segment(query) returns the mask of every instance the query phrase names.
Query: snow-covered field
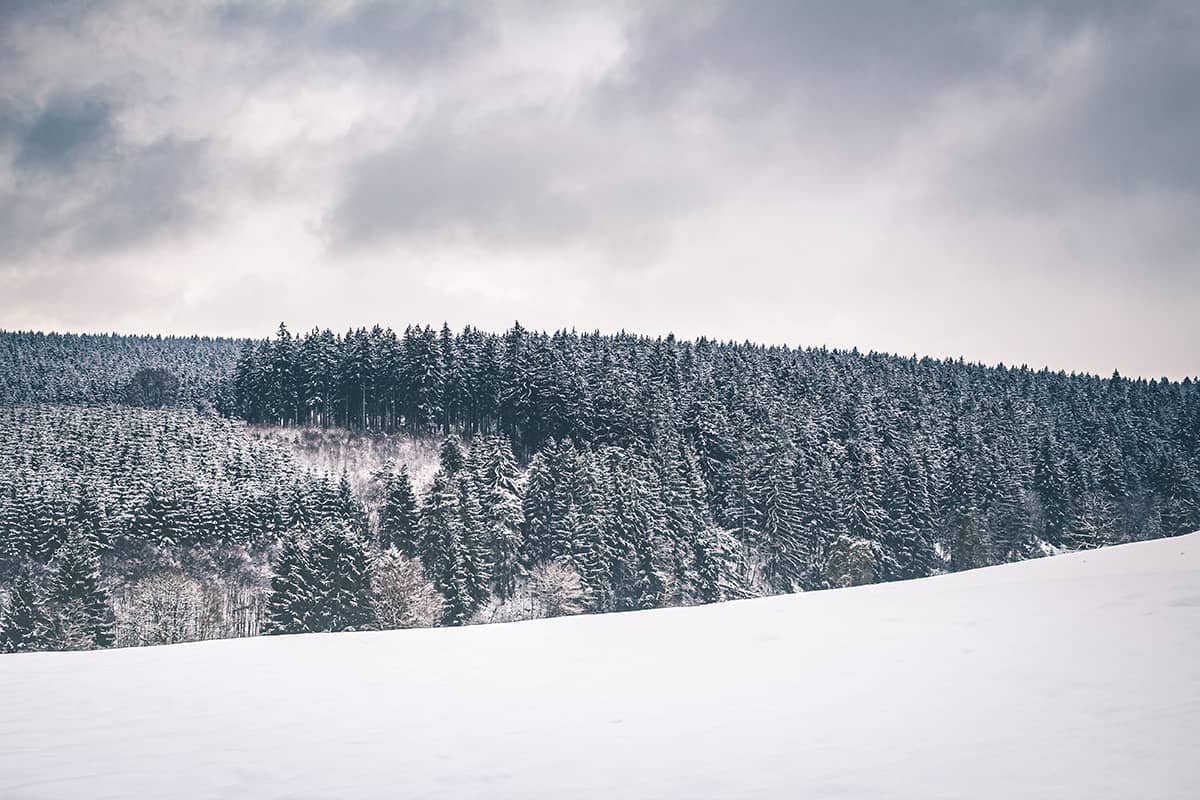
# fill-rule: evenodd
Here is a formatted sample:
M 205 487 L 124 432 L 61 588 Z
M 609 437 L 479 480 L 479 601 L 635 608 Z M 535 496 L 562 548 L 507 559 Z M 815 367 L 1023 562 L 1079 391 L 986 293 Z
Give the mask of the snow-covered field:
M 693 608 L 467 628 L 252 639 L 133 650 L 0 657 L 0 796 L 4 798 L 557 798 L 1051 798 L 1195 799 L 1200 791 L 1200 533 L 919 581 Z

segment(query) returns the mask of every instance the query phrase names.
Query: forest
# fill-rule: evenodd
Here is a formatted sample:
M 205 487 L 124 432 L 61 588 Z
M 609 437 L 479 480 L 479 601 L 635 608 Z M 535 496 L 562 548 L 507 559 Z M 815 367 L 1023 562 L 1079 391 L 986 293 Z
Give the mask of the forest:
M 12 651 L 151 644 L 230 636 L 473 623 L 678 605 L 913 578 L 1122 542 L 1174 535 L 1200 528 L 1200 394 L 1195 380 L 1131 379 L 842 350 L 615 334 L 529 331 L 517 324 L 502 334 L 421 326 L 293 333 L 285 326 L 263 340 L 0 333 L 0 595 L 0 647 Z

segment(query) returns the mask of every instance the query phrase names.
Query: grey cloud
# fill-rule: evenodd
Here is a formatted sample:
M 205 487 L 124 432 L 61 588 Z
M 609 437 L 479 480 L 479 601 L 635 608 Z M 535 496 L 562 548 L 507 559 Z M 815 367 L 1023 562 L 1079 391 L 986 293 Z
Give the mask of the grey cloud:
M 902 142 L 920 141 L 940 98 L 952 89 L 968 96 L 1001 87 L 1033 98 L 1050 91 L 1049 114 L 970 149 L 931 155 L 945 162 L 937 184 L 927 189 L 936 213 L 1025 214 L 1140 188 L 1192 192 L 1200 185 L 1200 158 L 1193 157 L 1200 116 L 1196 15 L 1177 5 L 1144 16 L 1125 7 L 1064 3 L 1046 7 L 1030 4 L 797 2 L 654 5 L 632 24 L 628 61 L 563 118 L 551 109 L 526 108 L 465 130 L 451 124 L 461 109 L 444 105 L 433 118 L 416 122 L 392 147 L 353 160 L 326 223 L 335 246 L 361 249 L 394 238 L 468 237 L 498 246 L 549 246 L 581 241 L 611 252 L 611 242 L 655 240 L 673 221 L 693 213 L 721 193 L 730 174 L 786 173 L 800 157 L 815 158 L 853 172 L 886 169 Z M 1045 63 L 1059 47 L 1094 32 L 1104 53 L 1082 96 L 1057 99 Z M 711 168 L 691 169 L 676 148 L 679 114 L 698 111 L 711 133 L 695 161 L 711 158 Z M 1186 253 L 1194 241 L 1185 231 L 1159 230 L 1154 253 Z M 654 155 L 632 171 L 621 164 L 627 146 Z M 622 144 L 628 129 L 641 130 L 641 138 Z
M 112 105 L 100 92 L 79 96 L 61 96 L 53 98 L 20 133 L 14 162 L 17 167 L 25 170 L 45 169 L 57 171 L 68 169 L 82 158 L 95 155 L 112 146 L 115 136 Z
M 912 121 L 920 107 L 940 89 L 984 75 L 1004 61 L 1005 39 L 984 25 L 981 13 L 959 3 L 796 2 L 792 0 L 766 0 L 752 3 L 732 2 L 708 4 L 706 13 L 696 14 L 696 4 L 676 3 L 646 14 L 634 28 L 630 65 L 609 84 L 604 101 L 613 109 L 647 110 L 702 98 L 713 114 L 726 118 L 732 125 L 768 115 L 788 118 L 792 130 L 777 131 L 786 139 L 820 138 L 850 150 L 854 158 L 871 158 L 897 138 L 897 128 Z
M 395 239 L 423 240 L 457 238 L 498 247 L 540 248 L 582 242 L 636 266 L 661 245 L 671 221 L 692 212 L 706 202 L 707 188 L 700 176 L 664 165 L 651 172 L 621 162 L 621 145 L 607 140 L 601 121 L 586 116 L 565 124 L 526 112 L 521 124 L 507 127 L 495 119 L 490 126 L 457 130 L 443 122 L 431 122 L 391 148 L 356 159 L 325 222 L 334 247 L 356 249 Z
M 72 223 L 76 229 L 70 233 L 71 249 L 78 256 L 133 247 L 150 239 L 186 232 L 206 219 L 206 212 L 196 196 L 210 180 L 209 145 L 202 141 L 165 137 L 149 145 L 120 154 L 113 173 L 99 178 L 95 192 L 87 208 L 75 214 Z
M 19 266 L 33 252 L 58 252 L 84 258 L 140 244 L 154 238 L 184 231 L 201 217 L 193 196 L 207 179 L 207 147 L 201 142 L 167 136 L 147 144 L 127 141 L 114 121 L 116 108 L 103 91 L 80 95 L 57 95 L 25 120 L 8 119 L 8 138 L 14 143 L 13 176 L 8 185 L 0 185 L 0 237 L 5 243 L 0 266 Z
M 1091 193 L 1123 193 L 1151 189 L 1191 192 L 1200 191 L 1200 147 L 1196 139 L 1200 126 L 1200 50 L 1193 44 L 1200 39 L 1200 18 L 1193 13 L 1129 21 L 1120 27 L 1100 25 L 1097 62 L 1079 96 L 1066 98 L 1049 108 L 1050 113 L 1030 125 L 1016 127 L 1008 136 L 971 155 L 969 186 L 957 187 L 976 204 L 1045 208 Z
M 712 108 L 714 114 L 727 117 L 781 113 L 792 122 L 794 137 L 815 140 L 867 162 L 888 157 L 902 135 L 920 135 L 932 103 L 946 90 L 981 91 L 1002 84 L 1036 97 L 1047 88 L 1043 55 L 1081 35 L 1097 32 L 1108 59 L 1082 106 L 1048 124 L 1023 131 L 977 160 L 996 163 L 994 188 L 1018 195 L 1042 192 L 1035 177 L 1054 174 L 1062 185 L 1123 190 L 1133 184 L 1200 185 L 1200 162 L 1194 142 L 1200 116 L 1200 10 L 1185 4 L 1008 3 L 991 5 L 948 1 L 877 3 L 864 0 L 830 3 L 775 0 L 752 3 L 725 2 L 711 7 L 700 23 L 687 23 L 689 3 L 666 7 L 647 15 L 636 29 L 631 66 L 610 85 L 606 101 L 617 107 L 633 103 L 644 109 L 692 100 L 690 93 L 720 86 L 728 106 Z M 1015 179 L 1016 185 L 1003 186 L 1004 175 Z M 1028 48 L 1014 45 L 1028 38 Z
M 17 287 L 13 265 L 45 265 L 64 281 L 91 256 L 181 240 L 227 204 L 250 215 L 211 247 L 245 270 L 242 251 L 295 224 L 294 250 L 314 272 L 356 265 L 353 280 L 386 286 L 393 254 L 416 244 L 452 269 L 487 271 L 477 253 L 534 253 L 537 265 L 561 261 L 581 286 L 614 282 L 594 265 L 646 267 L 622 285 L 661 286 L 688 274 L 687 293 L 645 306 L 646 319 L 668 327 L 688 319 L 697 334 L 721 317 L 731 335 L 781 335 L 802 324 L 887 347 L 890 327 L 869 340 L 872 307 L 882 315 L 902 306 L 916 321 L 894 320 L 896 342 L 924 325 L 943 326 L 937 305 L 958 302 L 943 279 L 957 291 L 990 290 L 958 328 L 971 331 L 973 346 L 1013 340 L 1010 304 L 1039 291 L 1043 307 L 1080 300 L 1079 279 L 1086 274 L 1091 306 L 1078 308 L 1079 339 L 1062 347 L 1084 353 L 1091 334 L 1108 349 L 1116 336 L 1085 330 L 1090 312 L 1138 285 L 1145 305 L 1172 310 L 1200 297 L 1200 228 L 1190 223 L 1200 205 L 1200 22 L 1195 3 L 729 0 L 612 4 L 556 6 L 553 26 L 536 3 L 240 2 L 148 8 L 137 2 L 0 3 L 0 44 L 19 54 L 0 87 L 0 268 Z M 478 280 L 467 317 L 541 291 L 503 292 L 509 276 Z M 618 288 L 588 303 L 595 324 L 626 325 L 630 304 Z M 1054 59 L 1082 41 L 1095 48 L 1063 77 Z M 361 316 L 364 298 L 347 293 L 343 313 Z M 1170 331 L 1172 324 L 1145 313 L 1145 331 Z M 958 340 L 928 328 L 930 347 Z M 148 262 L 120 274 L 173 268 Z M 569 44 L 547 40 L 546 30 L 565 31 Z M 728 294 L 741 291 L 741 310 L 729 311 Z M 308 239 L 313 219 L 327 246 Z M 105 66 L 103 77 L 84 74 L 93 62 Z M 1042 335 L 1032 321 L 1025 329 L 1031 343 Z M 1195 358 L 1179 344 L 1170 358 Z
M 489 35 L 493 6 L 484 3 L 468 4 L 425 0 L 400 4 L 383 0 L 360 0 L 333 12 L 316 4 L 293 1 L 271 4 L 238 1 L 219 4 L 213 11 L 214 22 L 223 35 L 262 34 L 274 45 L 276 58 L 295 59 L 297 53 L 351 56 L 367 60 L 373 65 L 415 70 L 452 59 L 471 46 L 481 46 Z
M 105 4 L 102 0 L 61 0 L 61 2 L 46 2 L 42 0 L 4 0 L 0 5 L 0 34 L 30 22 L 46 22 L 73 27 L 80 17 Z

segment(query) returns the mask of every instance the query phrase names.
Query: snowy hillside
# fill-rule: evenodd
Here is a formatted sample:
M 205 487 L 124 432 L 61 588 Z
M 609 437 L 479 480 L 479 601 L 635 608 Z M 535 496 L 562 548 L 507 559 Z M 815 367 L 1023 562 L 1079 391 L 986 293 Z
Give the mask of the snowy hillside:
M 0 656 L 0 796 L 9 800 L 91 797 L 198 798 L 921 798 L 1193 798 L 1200 779 L 1200 533 L 916 581 L 700 607 L 465 628 L 264 638 L 92 653 Z

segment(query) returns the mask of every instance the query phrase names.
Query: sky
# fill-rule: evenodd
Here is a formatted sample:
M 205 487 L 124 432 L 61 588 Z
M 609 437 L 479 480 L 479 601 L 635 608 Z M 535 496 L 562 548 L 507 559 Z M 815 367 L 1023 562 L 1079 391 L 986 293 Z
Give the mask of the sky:
M 617 331 L 850 348 L 1099 373 L 1179 378 L 1200 373 L 1200 5 L 1192 2 L 1084 3 L 710 1 L 652 2 L 165 2 L 0 0 L 0 328 L 267 336 L 283 320 L 294 330 L 411 323 Z

